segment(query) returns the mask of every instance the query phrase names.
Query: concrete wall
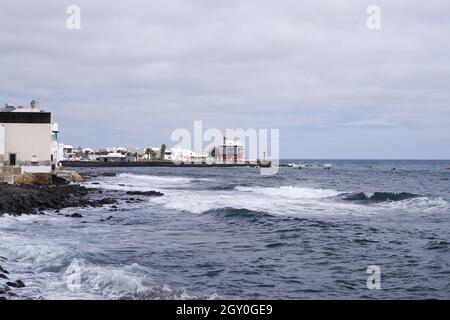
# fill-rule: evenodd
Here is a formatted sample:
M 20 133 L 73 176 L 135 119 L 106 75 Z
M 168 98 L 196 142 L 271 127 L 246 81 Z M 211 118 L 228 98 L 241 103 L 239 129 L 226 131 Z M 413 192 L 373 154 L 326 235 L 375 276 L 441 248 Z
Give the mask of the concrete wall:
M 31 162 L 34 156 L 36 156 L 38 162 L 50 162 L 52 150 L 51 151 L 52 139 L 51 124 L 43 123 L 5 123 L 0 125 L 4 128 L 4 151 L 5 161 L 9 161 L 8 155 L 11 153 L 16 153 L 17 161 L 18 165 L 22 162 Z
M 52 175 L 49 173 L 22 173 L 24 174 L 14 176 L 14 184 L 36 185 L 50 185 L 52 182 Z

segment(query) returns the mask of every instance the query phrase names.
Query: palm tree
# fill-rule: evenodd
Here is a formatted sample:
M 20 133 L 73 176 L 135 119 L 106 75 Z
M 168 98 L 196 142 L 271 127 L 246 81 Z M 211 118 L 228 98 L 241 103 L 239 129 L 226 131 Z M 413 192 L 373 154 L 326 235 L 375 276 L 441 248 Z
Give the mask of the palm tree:
M 216 158 L 220 157 L 220 148 L 216 146 L 215 146 L 211 148 L 209 152 L 209 156 L 215 159 Z
M 147 153 L 149 160 L 155 160 L 156 154 L 156 152 L 151 148 L 147 148 L 145 152 L 146 155 Z
M 167 148 L 165 144 L 162 144 L 160 151 L 160 160 L 164 160 L 165 158 L 165 154 L 166 148 Z

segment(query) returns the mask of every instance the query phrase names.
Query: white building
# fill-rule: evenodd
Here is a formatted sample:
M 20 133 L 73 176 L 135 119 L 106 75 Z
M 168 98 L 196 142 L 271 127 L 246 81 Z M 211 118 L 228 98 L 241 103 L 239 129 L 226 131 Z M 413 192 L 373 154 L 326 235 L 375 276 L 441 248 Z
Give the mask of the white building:
M 232 164 L 242 163 L 245 161 L 244 156 L 244 147 L 242 143 L 236 138 L 232 140 L 231 139 L 227 139 L 227 137 L 223 137 L 223 144 L 219 147 L 221 148 L 222 162 L 225 163 L 234 163 Z
M 135 157 L 130 157 L 125 155 L 121 153 L 113 152 L 114 153 L 109 153 L 105 155 L 100 155 L 97 157 L 97 161 L 102 162 L 132 162 L 136 161 Z
M 198 163 L 205 162 L 207 158 L 207 155 L 203 153 L 197 153 L 193 151 L 188 149 L 176 148 L 172 148 L 167 151 L 166 152 L 166 158 L 167 160 L 171 160 L 176 162 L 193 163 Z
M 73 160 L 75 157 L 75 149 L 72 145 L 62 144 L 64 143 L 59 143 L 58 146 L 58 156 L 57 160 L 58 162 L 66 160 Z
M 52 117 L 50 112 L 46 112 L 40 109 L 33 99 L 29 108 L 8 106 L 0 110 L 0 163 L 9 166 L 21 167 L 23 172 L 34 173 L 51 173 L 53 158 L 52 141 Z

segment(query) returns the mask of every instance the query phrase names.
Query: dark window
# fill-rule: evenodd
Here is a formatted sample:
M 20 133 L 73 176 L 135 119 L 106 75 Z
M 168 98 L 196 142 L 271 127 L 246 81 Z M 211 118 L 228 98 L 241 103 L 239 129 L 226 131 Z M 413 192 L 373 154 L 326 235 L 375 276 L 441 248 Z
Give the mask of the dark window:
M 9 163 L 11 166 L 15 166 L 16 164 L 16 154 L 9 154 Z
M 47 112 L 0 112 L 0 123 L 51 123 L 51 113 Z

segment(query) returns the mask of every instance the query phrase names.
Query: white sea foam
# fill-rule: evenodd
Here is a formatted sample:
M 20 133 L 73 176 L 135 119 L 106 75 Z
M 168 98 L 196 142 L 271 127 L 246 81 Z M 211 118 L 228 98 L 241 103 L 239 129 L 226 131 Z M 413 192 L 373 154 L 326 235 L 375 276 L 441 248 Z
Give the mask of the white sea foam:
M 448 202 L 442 199 L 417 198 L 400 201 L 375 203 L 369 205 L 355 202 L 348 202 L 340 200 L 338 196 L 345 192 L 336 190 L 315 188 L 298 185 L 271 187 L 253 186 L 255 187 L 238 186 L 231 190 L 208 190 L 188 189 L 194 180 L 209 180 L 207 179 L 195 179 L 184 177 L 141 175 L 124 173 L 114 177 L 105 177 L 97 180 L 99 184 L 91 185 L 92 187 L 125 191 L 143 191 L 154 190 L 163 192 L 165 196 L 151 199 L 150 201 L 171 210 L 198 213 L 227 207 L 265 212 L 273 214 L 294 216 L 305 215 L 340 215 L 344 214 L 361 215 L 381 214 L 399 209 L 406 209 L 412 212 L 418 211 L 431 212 L 448 209 Z
M 184 177 L 162 176 L 129 174 L 125 172 L 114 177 L 103 177 L 99 178 L 94 181 L 88 181 L 83 184 L 87 187 L 98 188 L 109 190 L 128 191 L 144 191 L 155 190 L 159 191 L 164 189 L 185 186 L 189 186 L 194 180 L 199 181 L 206 181 L 209 179 L 195 179 Z
M 392 213 L 397 211 L 416 212 L 435 212 L 448 211 L 449 203 L 441 198 L 435 199 L 422 197 L 397 201 L 367 204 L 340 200 L 339 196 L 342 192 L 329 189 L 318 189 L 293 186 L 284 186 L 280 187 L 237 187 L 233 190 L 212 191 L 208 190 L 174 190 L 166 191 L 164 197 L 150 199 L 154 203 L 160 204 L 168 209 L 196 213 L 202 213 L 210 210 L 230 207 L 228 208 L 244 209 L 278 215 L 298 216 L 325 215 L 377 215 L 385 213 Z
M 82 258 L 84 248 L 77 247 L 77 240 L 73 238 L 75 230 L 71 230 L 70 222 L 67 226 L 65 221 L 73 222 L 73 220 L 60 217 L 50 217 L 46 216 L 22 218 L 3 217 L 0 221 L 9 221 L 0 225 L 0 231 L 2 235 L 0 243 L 0 252 L 9 259 L 2 264 L 15 278 L 25 280 L 26 288 L 19 289 L 18 295 L 29 298 L 62 299 L 116 299 L 120 298 L 165 299 L 190 299 L 197 298 L 183 289 L 171 289 L 167 285 L 156 283 L 152 279 L 150 270 L 135 263 L 128 265 L 105 265 L 91 263 Z M 62 240 L 60 233 L 57 241 L 50 237 L 49 229 L 43 229 L 41 234 L 37 229 L 33 231 L 30 227 L 39 228 L 31 219 L 38 218 L 42 221 L 48 220 L 46 227 L 54 228 L 59 224 L 68 231 L 66 240 Z M 74 282 L 74 278 L 80 280 Z M 74 287 L 74 283 L 80 285 Z
M 234 189 L 241 192 L 251 192 L 278 197 L 290 198 L 297 199 L 313 199 L 326 198 L 333 197 L 342 193 L 334 190 L 326 189 L 320 189 L 310 188 L 295 186 L 267 187 L 245 187 L 239 186 Z
M 376 208 L 380 208 L 388 210 L 399 210 L 403 212 L 414 212 L 431 213 L 438 212 L 442 213 L 450 211 L 450 203 L 444 199 L 440 197 L 433 198 L 427 197 L 419 197 L 415 198 L 407 199 L 399 201 L 389 201 L 378 204 Z
M 343 203 L 335 201 L 332 197 L 340 193 L 333 190 L 323 190 L 303 188 L 241 188 L 233 190 L 218 191 L 200 190 L 176 190 L 167 191 L 164 197 L 155 198 L 150 201 L 161 205 L 168 209 L 196 213 L 200 213 L 214 209 L 218 209 L 227 207 L 239 209 L 244 209 L 280 215 L 296 215 L 325 214 L 347 214 L 352 212 L 362 206 L 352 203 Z

